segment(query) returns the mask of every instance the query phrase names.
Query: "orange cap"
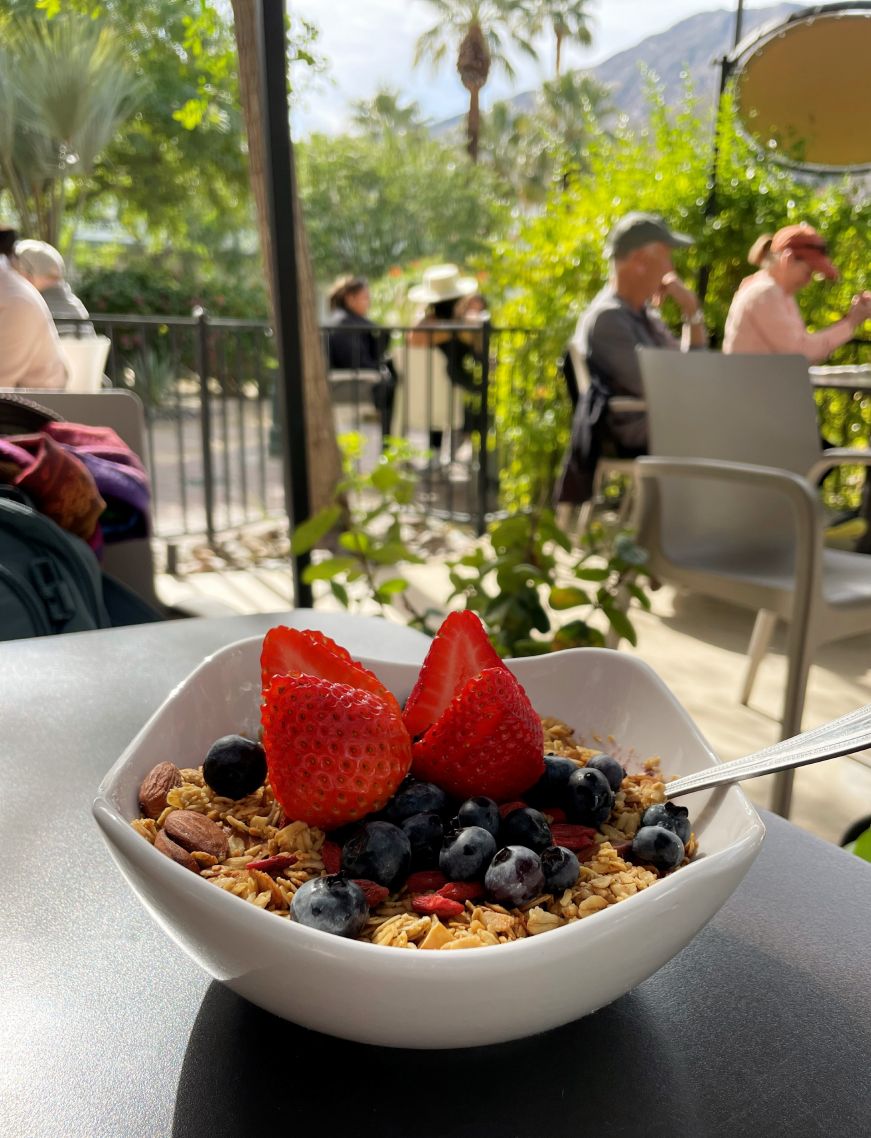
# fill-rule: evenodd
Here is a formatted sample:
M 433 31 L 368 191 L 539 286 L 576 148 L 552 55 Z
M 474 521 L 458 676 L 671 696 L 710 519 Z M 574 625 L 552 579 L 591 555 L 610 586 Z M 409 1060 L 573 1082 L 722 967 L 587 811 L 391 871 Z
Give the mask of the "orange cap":
M 815 272 L 823 274 L 828 279 L 837 279 L 839 272 L 827 255 L 827 246 L 823 237 L 812 227 L 806 223 L 784 226 L 775 233 L 770 246 L 771 252 L 776 253 L 789 249 Z

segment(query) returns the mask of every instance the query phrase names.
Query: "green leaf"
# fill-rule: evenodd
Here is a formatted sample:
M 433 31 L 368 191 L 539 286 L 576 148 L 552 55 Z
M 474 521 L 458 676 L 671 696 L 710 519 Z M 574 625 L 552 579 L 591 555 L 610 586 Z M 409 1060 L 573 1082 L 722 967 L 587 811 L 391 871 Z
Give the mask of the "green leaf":
M 637 637 L 633 625 L 625 614 L 620 609 L 607 607 L 603 610 L 613 630 L 621 637 L 627 640 L 633 647 L 637 645 Z
M 295 528 L 292 537 L 292 551 L 295 556 L 309 552 L 328 532 L 334 528 L 342 516 L 342 508 L 338 505 L 333 505 L 324 508 Z
M 377 467 L 373 470 L 370 476 L 373 487 L 383 493 L 386 494 L 393 490 L 400 481 L 400 475 L 395 469 L 386 464 Z
M 403 592 L 409 587 L 409 582 L 403 578 L 391 578 L 378 584 L 377 593 L 380 600 L 383 597 L 388 598 L 393 595 Z
M 871 829 L 868 829 L 858 836 L 854 844 L 853 851 L 856 855 L 865 860 L 871 862 Z
M 303 572 L 303 579 L 307 584 L 317 580 L 329 580 L 356 568 L 356 562 L 351 558 L 329 558 L 329 559 L 308 565 Z
M 581 565 L 574 569 L 573 575 L 581 580 L 598 581 L 605 581 L 610 575 L 610 571 L 606 568 L 586 568 Z
M 644 589 L 637 584 L 629 583 L 626 587 L 630 593 L 646 611 L 651 611 L 651 601 Z
M 346 589 L 338 581 L 330 580 L 330 589 L 333 595 L 345 609 L 350 607 L 349 597 Z
M 339 537 L 339 545 L 350 552 L 361 556 L 365 556 L 369 554 L 372 548 L 372 541 L 368 535 L 356 530 L 355 531 L 342 533 Z
M 551 607 L 559 611 L 590 603 L 589 595 L 584 590 L 574 587 L 555 587 L 550 590 L 549 602 Z

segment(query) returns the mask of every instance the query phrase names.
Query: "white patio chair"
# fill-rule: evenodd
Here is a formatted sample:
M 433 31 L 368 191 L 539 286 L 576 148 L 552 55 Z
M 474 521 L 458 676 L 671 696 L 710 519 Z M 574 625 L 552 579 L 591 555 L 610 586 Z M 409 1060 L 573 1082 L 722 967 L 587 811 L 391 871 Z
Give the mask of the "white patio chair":
M 447 373 L 447 361 L 444 353 L 438 348 L 408 346 L 400 351 L 397 358 L 401 372 L 396 394 L 395 415 L 397 430 L 419 432 L 461 430 L 463 421 L 463 401 L 460 393 L 455 392 Z
M 844 448 L 821 451 L 807 362 L 800 356 L 745 356 L 639 349 L 647 403 L 651 457 L 636 460 L 639 486 L 638 541 L 650 554 L 649 568 L 654 577 L 758 612 L 743 694 L 746 698 L 777 619 L 787 622 L 787 680 L 781 719 L 782 739 L 799 732 L 811 659 L 819 645 L 871 630 L 871 561 L 862 554 L 823 548 L 824 517 L 816 482 L 826 470 L 839 463 L 871 465 L 871 452 Z M 792 771 L 776 775 L 773 809 L 787 817 L 791 799 Z
M 100 391 L 111 342 L 105 335 L 81 337 L 61 336 L 59 340 L 59 346 L 67 366 L 68 378 L 65 391 L 71 393 L 96 393 Z

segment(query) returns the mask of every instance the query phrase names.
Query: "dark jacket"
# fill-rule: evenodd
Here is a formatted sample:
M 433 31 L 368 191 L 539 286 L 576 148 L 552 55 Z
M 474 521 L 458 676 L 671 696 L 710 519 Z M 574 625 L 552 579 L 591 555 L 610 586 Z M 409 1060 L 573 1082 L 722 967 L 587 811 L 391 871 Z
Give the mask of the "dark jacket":
M 331 317 L 328 338 L 329 368 L 334 369 L 363 369 L 380 370 L 384 364 L 384 353 L 387 346 L 388 334 L 367 318 L 340 309 Z

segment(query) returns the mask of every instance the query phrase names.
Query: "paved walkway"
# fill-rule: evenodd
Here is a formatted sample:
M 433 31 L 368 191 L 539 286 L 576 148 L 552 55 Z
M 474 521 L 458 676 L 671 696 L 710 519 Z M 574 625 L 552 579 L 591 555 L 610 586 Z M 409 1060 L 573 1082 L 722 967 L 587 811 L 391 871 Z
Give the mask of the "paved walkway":
M 753 615 L 731 606 L 664 587 L 653 595 L 653 612 L 638 611 L 634 618 L 639 637 L 638 649 L 622 647 L 649 662 L 688 711 L 717 754 L 726 761 L 775 743 L 786 668 L 780 642 L 760 667 L 751 707 L 738 704 L 738 692 Z M 852 758 L 837 759 L 797 770 L 792 821 L 827 840 L 837 842 L 849 824 L 871 812 L 871 753 L 866 752 L 867 764 Z M 205 616 L 225 612 L 279 612 L 292 606 L 292 588 L 289 568 L 192 574 L 184 579 L 161 576 L 158 591 L 167 603 L 191 604 Z M 871 636 L 867 635 L 826 647 L 818 654 L 811 672 L 804 722 L 806 729 L 871 702 Z M 441 566 L 426 565 L 408 571 L 419 597 L 439 607 L 447 593 L 445 572 Z M 768 805 L 768 779 L 744 783 L 749 797 L 759 805 Z M 330 596 L 317 599 L 318 608 L 336 605 Z

